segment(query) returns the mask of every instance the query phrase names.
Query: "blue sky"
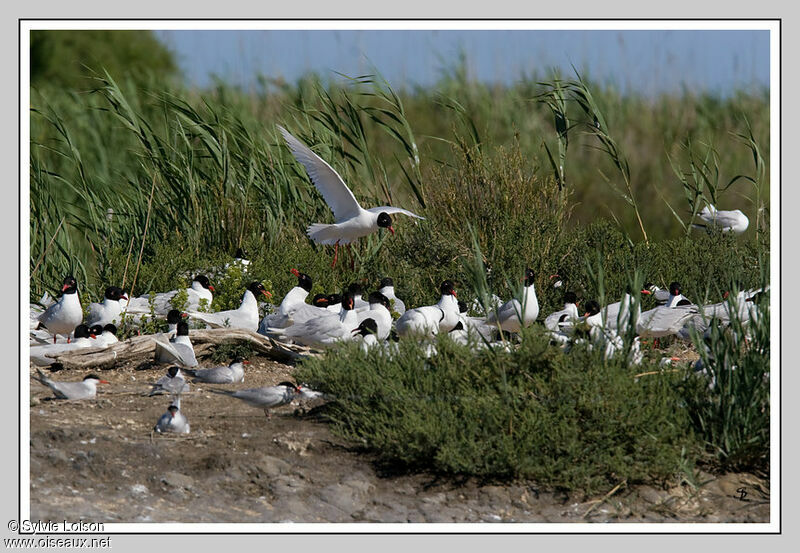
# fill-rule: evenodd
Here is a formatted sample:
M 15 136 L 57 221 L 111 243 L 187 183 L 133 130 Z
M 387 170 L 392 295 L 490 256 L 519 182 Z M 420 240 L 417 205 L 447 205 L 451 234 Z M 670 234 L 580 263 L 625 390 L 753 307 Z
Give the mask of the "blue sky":
M 563 31 L 551 30 L 505 31 L 418 30 L 406 31 L 344 30 L 300 31 L 275 30 L 267 31 L 227 30 L 169 31 L 163 30 L 156 34 L 174 50 L 190 85 L 207 86 L 213 73 L 232 83 L 246 87 L 253 85 L 258 74 L 282 78 L 290 82 L 311 71 L 334 79 L 336 71 L 353 76 L 373 72 L 376 67 L 394 87 L 433 84 L 445 68 L 452 67 L 461 51 L 466 54 L 470 76 L 483 81 L 511 84 L 522 75 L 548 76 L 554 67 L 569 75 L 573 64 L 586 75 L 601 81 L 612 83 L 624 91 L 636 91 L 646 94 L 680 91 L 682 87 L 724 94 L 737 89 L 752 90 L 769 84 L 769 31 L 701 30 L 666 30 L 646 31 L 624 30 Z

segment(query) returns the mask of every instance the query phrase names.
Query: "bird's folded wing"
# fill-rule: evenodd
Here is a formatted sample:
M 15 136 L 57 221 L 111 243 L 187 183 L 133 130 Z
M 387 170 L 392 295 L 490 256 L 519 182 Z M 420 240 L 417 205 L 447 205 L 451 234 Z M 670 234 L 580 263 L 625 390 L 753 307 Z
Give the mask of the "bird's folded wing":
M 326 162 L 282 127 L 278 126 L 293 155 L 305 168 L 311 180 L 323 197 L 331 209 L 337 222 L 357 216 L 360 210 L 360 206 L 352 193 L 338 173 Z
M 638 329 L 641 334 L 648 331 L 655 332 L 664 332 L 677 333 L 689 319 L 698 314 L 698 310 L 696 306 L 689 306 L 685 307 L 677 307 L 673 308 L 661 307 L 642 313 L 638 322 Z
M 188 317 L 199 320 L 205 323 L 212 328 L 222 328 L 227 327 L 225 323 L 227 318 L 228 326 L 231 326 L 232 321 L 230 320 L 230 316 L 223 316 L 222 312 L 212 313 L 188 312 Z

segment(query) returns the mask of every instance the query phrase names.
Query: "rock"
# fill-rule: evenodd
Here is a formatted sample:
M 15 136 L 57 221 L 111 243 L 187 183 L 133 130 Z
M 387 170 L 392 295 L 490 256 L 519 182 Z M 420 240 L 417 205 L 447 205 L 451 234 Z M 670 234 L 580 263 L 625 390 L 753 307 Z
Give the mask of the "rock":
M 287 475 L 280 475 L 270 484 L 269 488 L 272 493 L 278 497 L 285 496 L 293 496 L 305 490 L 307 486 L 303 481 L 295 477 Z
M 59 462 L 65 463 L 69 462 L 69 458 L 66 453 L 62 450 L 58 449 L 54 449 L 49 452 L 47 456 L 48 460 L 55 464 Z
M 160 481 L 170 486 L 176 488 L 192 489 L 194 485 L 194 480 L 192 477 L 176 472 L 166 472 Z
M 511 500 L 508 490 L 506 488 L 498 486 L 483 486 L 480 491 L 481 494 L 490 505 L 500 507 L 504 507 L 510 504 Z
M 426 522 L 433 523 L 450 523 L 465 519 L 465 514 L 462 510 L 439 505 L 432 503 L 420 505 L 420 512 L 424 515 Z
M 270 477 L 274 477 L 286 472 L 291 468 L 291 465 L 279 458 L 264 454 L 259 457 L 254 464 L 253 467 L 260 472 Z
M 141 484 L 135 484 L 131 486 L 131 492 L 135 495 L 144 495 L 149 493 L 149 490 L 145 485 Z
M 665 492 L 660 492 L 652 487 L 650 486 L 643 486 L 638 489 L 638 495 L 645 501 L 651 504 L 657 505 L 662 503 L 670 496 Z
M 318 495 L 324 501 L 340 509 L 346 513 L 351 514 L 362 509 L 366 503 L 368 487 L 366 492 L 363 487 L 355 487 L 344 484 L 332 484 L 322 489 Z
M 289 451 L 297 453 L 301 456 L 305 456 L 310 455 L 308 451 L 311 446 L 311 437 L 307 436 L 302 436 L 295 432 L 290 431 L 285 434 L 279 435 L 273 438 L 273 442 L 289 450 Z
M 422 499 L 423 504 L 427 504 L 440 505 L 446 501 L 446 494 L 439 492 L 423 498 Z

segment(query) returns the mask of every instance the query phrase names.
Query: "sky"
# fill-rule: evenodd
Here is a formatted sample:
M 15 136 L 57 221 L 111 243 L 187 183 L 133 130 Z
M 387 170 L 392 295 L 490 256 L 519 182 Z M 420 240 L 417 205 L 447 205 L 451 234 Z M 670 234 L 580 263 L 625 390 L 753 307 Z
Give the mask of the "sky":
M 556 67 L 566 76 L 572 76 L 573 65 L 586 77 L 616 86 L 623 92 L 636 92 L 648 95 L 664 92 L 680 92 L 683 88 L 726 95 L 735 90 L 751 91 L 769 85 L 769 32 L 729 30 L 598 30 L 582 31 L 536 30 L 404 30 L 398 31 L 346 30 L 293 31 L 289 30 L 163 30 L 155 32 L 175 53 L 189 83 L 203 87 L 212 83 L 212 74 L 245 88 L 254 86 L 259 74 L 294 82 L 305 73 L 316 72 L 326 78 L 336 78 L 336 71 L 353 77 L 379 71 L 394 88 L 432 85 L 447 68 L 453 69 L 461 52 L 465 53 L 470 77 L 481 81 L 509 85 L 523 76 L 549 77 Z

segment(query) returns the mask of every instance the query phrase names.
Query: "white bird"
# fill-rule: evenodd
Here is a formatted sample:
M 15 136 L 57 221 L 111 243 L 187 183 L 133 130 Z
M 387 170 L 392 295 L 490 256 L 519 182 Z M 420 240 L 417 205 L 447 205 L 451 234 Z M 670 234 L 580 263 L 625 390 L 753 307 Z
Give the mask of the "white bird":
M 167 394 L 174 396 L 179 396 L 190 391 L 190 386 L 181 372 L 179 366 L 174 366 L 169 368 L 166 375 L 161 377 L 157 382 L 153 384 L 148 396 Z
M 39 318 L 45 310 L 57 301 L 51 297 L 46 290 L 43 295 L 37 303 L 31 302 L 30 304 L 30 330 L 35 330 L 39 325 Z M 48 339 L 53 337 L 48 335 Z
M 733 297 L 729 299 L 729 292 L 725 293 L 723 302 L 702 306 L 697 314 L 687 321 L 679 333 L 680 338 L 687 340 L 691 339 L 692 329 L 702 334 L 706 334 L 709 330 L 712 322 L 716 320 L 723 328 L 731 324 L 731 320 L 735 317 L 744 325 L 748 325 L 751 321 L 758 318 L 759 312 L 756 300 L 759 294 L 767 291 L 769 286 L 763 289 L 753 289 L 739 292 Z
M 362 237 L 378 231 L 379 228 L 386 228 L 394 234 L 390 214 L 399 213 L 420 219 L 424 218 L 409 211 L 399 208 L 387 206 L 376 207 L 365 210 L 358 203 L 353 194 L 336 171 L 326 162 L 281 126 L 278 127 L 293 155 L 305 168 L 312 182 L 319 191 L 332 211 L 336 222 L 332 224 L 312 224 L 307 230 L 308 236 L 316 243 L 327 245 L 334 245 L 336 248 L 332 267 L 336 262 L 339 244 L 348 244 Z
M 694 305 L 685 305 L 675 307 L 659 306 L 653 309 L 641 313 L 637 326 L 637 331 L 640 337 L 651 337 L 658 338 L 666 336 L 679 334 L 683 327 L 698 314 L 698 307 Z
M 327 295 L 327 305 L 325 309 L 336 314 L 340 313 L 342 309 L 342 295 L 336 293 Z
M 342 298 L 342 310 L 339 315 L 329 314 L 307 320 L 302 323 L 297 323 L 286 329 L 269 329 L 269 331 L 292 340 L 297 343 L 313 347 L 325 347 L 341 341 L 348 341 L 352 339 L 352 332 L 358 325 L 358 318 L 353 306 L 353 296 L 347 291 Z
M 403 301 L 398 298 L 395 294 L 393 279 L 389 277 L 384 277 L 381 281 L 378 291 L 390 300 L 391 306 L 390 311 L 392 310 L 400 315 L 404 314 L 406 309 Z
M 354 309 L 357 313 L 369 310 L 370 308 L 370 302 L 363 299 L 363 294 L 364 290 L 362 286 L 358 283 L 353 283 L 349 284 L 348 290 L 353 297 L 354 305 Z
M 159 419 L 153 429 L 155 432 L 162 433 L 168 432 L 175 433 L 186 434 L 190 433 L 190 425 L 187 419 L 180 410 L 179 403 L 174 403 L 169 406 L 167 411 Z
M 628 285 L 620 302 L 616 302 L 608 305 L 602 309 L 602 317 L 605 328 L 616 331 L 627 331 L 631 324 L 631 308 L 634 303 L 634 299 L 632 295 L 630 286 Z M 635 320 L 638 320 L 641 315 L 641 304 L 637 302 L 635 313 Z M 641 289 L 640 294 L 650 295 L 652 292 L 648 289 Z
M 229 396 L 240 400 L 250 406 L 263 409 L 267 418 L 271 418 L 269 409 L 290 403 L 296 397 L 302 393 L 301 387 L 290 382 L 284 381 L 275 386 L 267 387 L 263 387 L 233 391 L 210 389 L 214 393 Z
M 226 264 L 224 268 L 225 272 L 229 269 L 234 266 L 239 266 L 245 269 L 250 265 L 249 257 L 247 253 L 243 248 L 239 247 L 234 255 L 234 262 Z
M 207 277 L 201 274 L 196 276 L 192 282 L 190 287 L 185 289 L 187 294 L 185 310 L 198 311 L 203 306 L 210 308 L 213 298 L 214 288 Z M 131 298 L 126 304 L 124 300 L 121 304 L 124 312 L 131 314 L 149 314 L 151 310 L 151 295 L 143 295 L 136 298 Z M 166 316 L 174 306 L 170 303 L 180 290 L 175 290 L 152 295 L 153 309 L 157 315 Z
M 708 203 L 699 214 L 700 218 L 704 221 L 705 224 L 692 224 L 697 228 L 705 228 L 710 229 L 714 227 L 718 228 L 723 232 L 732 232 L 736 234 L 740 234 L 746 231 L 749 225 L 749 219 L 745 216 L 741 210 L 719 211 L 712 205 Z
M 183 369 L 186 373 L 193 377 L 195 382 L 199 382 L 221 384 L 235 383 L 244 381 L 244 365 L 251 362 L 241 358 L 237 358 L 231 362 L 228 366 L 220 366 L 211 368 L 199 369 Z
M 558 331 L 561 327 L 572 323 L 578 319 L 579 315 L 577 305 L 577 295 L 573 292 L 567 292 L 564 296 L 564 308 L 549 315 L 545 319 L 544 324 L 547 329 L 553 331 Z
M 257 294 L 263 295 L 269 298 L 271 295 L 260 282 L 252 282 L 245 291 L 243 297 L 240 307 L 234 310 L 223 311 L 212 313 L 207 313 L 188 311 L 189 317 L 202 321 L 212 328 L 241 328 L 253 331 L 257 331 L 259 324 L 259 315 Z
M 53 341 L 56 342 L 56 337 L 59 333 L 68 337 L 83 320 L 83 310 L 77 292 L 77 280 L 72 276 L 68 276 L 64 278 L 61 296 L 58 301 L 48 307 L 38 318 L 38 322 L 37 329 L 44 328 L 53 335 Z
M 158 338 L 155 338 L 155 363 L 172 363 L 191 368 L 198 364 L 189 335 L 188 323 L 184 321 L 180 321 L 177 326 L 176 335 L 169 339 L 169 342 L 165 342 Z
M 527 268 L 525 272 L 522 302 L 515 298 L 508 301 L 497 310 L 491 313 L 487 318 L 487 324 L 492 325 L 499 323 L 501 329 L 508 332 L 519 332 L 523 326 L 528 327 L 535 321 L 538 316 L 539 310 L 538 300 L 535 293 L 534 274 L 532 268 Z
M 267 334 L 267 328 L 286 328 L 294 323 L 293 316 L 297 311 L 306 307 L 312 307 L 305 303 L 305 301 L 311 291 L 313 284 L 311 277 L 293 268 L 290 272 L 297 277 L 298 281 L 297 285 L 290 290 L 284 297 L 277 310 L 273 313 L 264 316 L 259 325 L 257 331 L 261 334 Z
M 648 282 L 643 285 L 644 289 L 648 290 L 655 300 L 657 304 L 661 305 L 665 304 L 669 301 L 670 295 L 669 291 L 662 289 L 656 285 Z
M 56 398 L 69 400 L 90 399 L 96 397 L 96 388 L 97 384 L 108 384 L 110 383 L 93 374 L 87 375 L 81 382 L 59 382 L 49 379 L 41 370 L 37 368 L 37 374 L 32 377 L 52 390 Z
M 378 340 L 384 340 L 388 338 L 392 328 L 392 316 L 389 310 L 390 303 L 388 298 L 379 292 L 373 292 L 369 295 L 368 310 L 357 312 L 357 318 L 359 323 L 368 318 L 373 319 L 377 325 L 376 336 Z
M 448 332 L 454 328 L 459 321 L 460 312 L 454 283 L 450 280 L 445 280 L 440 286 L 441 299 L 434 305 L 424 306 L 408 310 L 396 321 L 396 332 L 401 336 L 412 334 L 420 334 L 428 336 L 435 335 L 441 332 Z
M 40 345 L 34 346 L 30 348 L 30 361 L 39 366 L 51 366 L 56 360 L 51 356 L 63 354 L 79 349 L 96 347 L 95 336 L 85 324 L 79 324 L 74 331 L 74 339 L 69 343 L 63 343 Z
M 176 309 L 173 309 L 168 312 L 167 317 L 168 328 L 167 332 L 168 338 L 175 336 L 177 332 L 178 323 L 188 316 L 188 314 Z
M 669 291 L 669 296 L 667 301 L 665 305 L 667 307 L 675 307 L 679 305 L 683 305 L 692 304 L 689 300 L 682 295 L 681 290 L 681 285 L 676 281 L 670 282 Z
M 102 326 L 98 324 L 94 325 L 90 328 L 90 333 L 95 336 L 94 340 L 93 347 L 107 347 L 119 342 L 119 340 L 116 335 L 117 331 L 117 327 L 113 324 L 109 324 Z
M 374 318 L 364 318 L 357 327 L 353 331 L 354 338 L 356 337 L 360 338 L 361 347 L 364 352 L 368 352 L 371 348 L 380 346 L 380 343 L 377 337 L 378 325 Z
M 566 276 L 567 273 L 563 270 L 559 269 L 557 272 L 549 277 L 553 288 L 561 288 L 564 284 L 567 279 Z
M 91 326 L 97 324 L 103 326 L 107 324 L 119 324 L 121 320 L 122 305 L 120 300 L 129 300 L 121 288 L 114 286 L 110 286 L 105 289 L 104 300 L 100 303 L 91 303 L 89 307 L 89 312 L 86 319 L 86 323 Z

